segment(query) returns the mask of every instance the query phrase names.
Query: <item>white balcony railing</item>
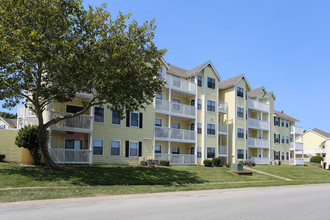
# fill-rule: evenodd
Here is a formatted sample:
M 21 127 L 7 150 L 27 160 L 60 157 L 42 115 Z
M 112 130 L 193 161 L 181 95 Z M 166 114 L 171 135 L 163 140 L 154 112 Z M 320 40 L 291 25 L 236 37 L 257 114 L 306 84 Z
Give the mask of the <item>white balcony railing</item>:
M 248 147 L 255 148 L 269 148 L 270 146 L 270 141 L 266 139 L 250 138 L 249 136 L 248 141 Z
M 222 102 L 224 101 L 219 101 L 219 110 L 221 111 L 228 112 L 228 103 Z
M 257 101 L 250 99 L 248 99 L 248 107 L 249 109 L 253 109 L 259 111 L 265 112 L 269 112 L 269 104 L 267 104 Z
M 196 107 L 194 106 L 185 105 L 183 104 L 170 102 L 166 100 L 156 99 L 156 111 L 163 113 L 171 113 L 178 116 L 185 117 L 194 118 L 196 115 Z
M 327 153 L 327 149 L 323 148 L 318 148 L 320 149 L 306 149 L 304 150 L 304 154 L 316 154 Z
M 303 133 L 303 128 L 301 127 L 291 126 L 290 129 L 291 134 L 295 134 L 302 135 Z
M 303 149 L 303 143 L 295 142 L 290 142 L 290 150 L 295 150 L 293 149 L 300 151 L 304 150 Z
M 264 165 L 270 164 L 270 158 L 266 157 L 251 157 L 251 161 L 255 163 L 255 164 Z
M 222 155 L 227 155 L 227 146 L 223 145 L 219 145 L 219 154 Z
M 228 132 L 227 129 L 227 124 L 219 123 L 218 126 L 218 131 L 223 133 L 227 133 Z
M 290 159 L 290 164 L 293 165 L 304 165 L 304 160 L 306 159 L 302 158 L 297 158 L 295 159 L 293 158 Z
M 249 118 L 248 121 L 248 127 L 251 128 L 261 130 L 268 130 L 270 129 L 270 125 L 269 121 L 264 121 L 251 118 Z
M 196 157 L 195 155 L 185 154 L 168 154 L 164 153 L 158 154 L 160 153 L 155 153 L 155 160 L 169 160 L 172 165 L 176 165 L 183 164 L 191 165 L 196 164 Z
M 49 150 L 51 157 L 54 161 L 56 163 L 60 163 L 83 164 L 87 164 L 91 163 L 90 159 L 92 152 L 92 150 L 77 150 L 73 149 L 57 148 L 50 148 Z
M 196 92 L 196 83 L 186 80 L 176 77 L 170 75 L 166 75 L 166 86 L 173 89 L 188 93 L 193 94 L 197 93 Z
M 63 130 L 71 130 L 69 129 L 76 130 L 92 130 L 93 124 L 93 117 L 89 115 L 79 115 L 79 116 L 72 118 L 63 120 L 51 126 L 53 128 Z M 57 112 L 51 111 L 50 113 L 50 117 L 52 118 L 66 115 L 71 113 L 60 112 Z
M 165 127 L 155 127 L 155 138 L 158 140 L 170 140 L 182 142 L 187 142 L 192 143 L 196 141 L 195 131 L 188 130 L 182 129 L 177 129 Z

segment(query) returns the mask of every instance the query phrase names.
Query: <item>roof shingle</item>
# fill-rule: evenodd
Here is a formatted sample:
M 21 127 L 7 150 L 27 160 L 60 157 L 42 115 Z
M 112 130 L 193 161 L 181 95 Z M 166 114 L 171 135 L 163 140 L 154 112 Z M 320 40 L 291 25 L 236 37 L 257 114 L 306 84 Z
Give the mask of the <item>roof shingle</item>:
M 274 115 L 277 117 L 285 119 L 292 121 L 295 121 L 300 122 L 300 121 L 282 112 L 276 111 L 274 111 Z
M 243 76 L 245 75 L 243 74 L 236 76 L 232 78 L 219 82 L 219 86 L 221 90 L 222 89 L 228 88 L 234 86 L 237 81 Z
M 328 138 L 330 138 L 330 133 L 328 133 L 324 131 L 317 128 L 314 128 L 313 131 L 322 135 Z

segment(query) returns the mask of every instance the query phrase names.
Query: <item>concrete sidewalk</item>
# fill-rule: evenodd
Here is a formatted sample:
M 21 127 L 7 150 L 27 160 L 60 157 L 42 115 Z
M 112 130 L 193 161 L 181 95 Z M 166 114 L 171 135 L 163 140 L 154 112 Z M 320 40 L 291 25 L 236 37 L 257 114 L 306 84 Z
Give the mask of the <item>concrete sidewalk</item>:
M 250 168 L 252 167 L 244 166 L 244 170 L 245 169 L 255 172 L 266 175 L 270 176 L 284 180 L 288 181 L 292 181 L 294 180 L 278 176 L 268 173 L 254 169 Z

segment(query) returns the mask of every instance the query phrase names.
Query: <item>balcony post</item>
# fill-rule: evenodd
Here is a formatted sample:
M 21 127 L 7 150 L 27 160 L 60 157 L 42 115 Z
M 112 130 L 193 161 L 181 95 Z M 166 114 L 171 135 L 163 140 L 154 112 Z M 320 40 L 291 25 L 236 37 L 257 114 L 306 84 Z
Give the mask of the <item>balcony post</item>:
M 88 136 L 89 140 L 89 165 L 93 164 L 92 163 L 93 148 L 93 134 L 91 133 L 90 132 Z

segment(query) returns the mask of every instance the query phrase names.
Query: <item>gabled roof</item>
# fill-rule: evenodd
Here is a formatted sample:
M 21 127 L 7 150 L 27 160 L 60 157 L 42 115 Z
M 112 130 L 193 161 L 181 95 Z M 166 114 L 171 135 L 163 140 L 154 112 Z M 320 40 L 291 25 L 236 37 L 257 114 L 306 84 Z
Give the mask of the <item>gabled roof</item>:
M 190 77 L 198 73 L 208 66 L 209 65 L 210 65 L 212 69 L 213 69 L 217 76 L 220 81 L 221 79 L 221 78 L 217 71 L 213 65 L 211 61 L 207 61 L 207 62 L 201 64 L 189 70 L 184 69 L 170 64 L 168 64 L 169 68 L 169 72 L 175 75 L 181 76 L 184 77 Z
M 169 69 L 169 67 L 167 63 L 163 57 L 161 59 L 162 63 L 163 62 L 167 69 Z
M 256 98 L 260 93 L 262 91 L 264 91 L 266 94 L 266 91 L 264 87 L 259 87 L 261 88 L 257 88 L 252 90 L 248 93 L 248 96 L 252 98 Z
M 17 126 L 17 119 L 9 119 L 1 117 L 0 118 L 7 126 L 12 126 L 16 128 Z
M 291 121 L 295 121 L 300 122 L 300 121 L 282 112 L 276 111 L 274 109 L 274 115 L 277 117 Z
M 264 95 L 263 99 L 267 99 L 271 96 L 273 96 L 274 100 L 276 100 L 276 98 L 273 92 L 271 91 L 272 92 L 268 92 Z
M 245 80 L 247 84 L 249 89 L 251 90 L 251 87 L 246 78 L 244 74 L 243 74 L 236 76 L 232 78 L 219 82 L 219 88 L 221 89 L 225 89 L 235 86 L 240 80 L 244 78 L 244 80 Z
M 311 130 L 327 138 L 330 138 L 330 133 L 328 133 L 324 131 L 317 128 L 315 128 Z

